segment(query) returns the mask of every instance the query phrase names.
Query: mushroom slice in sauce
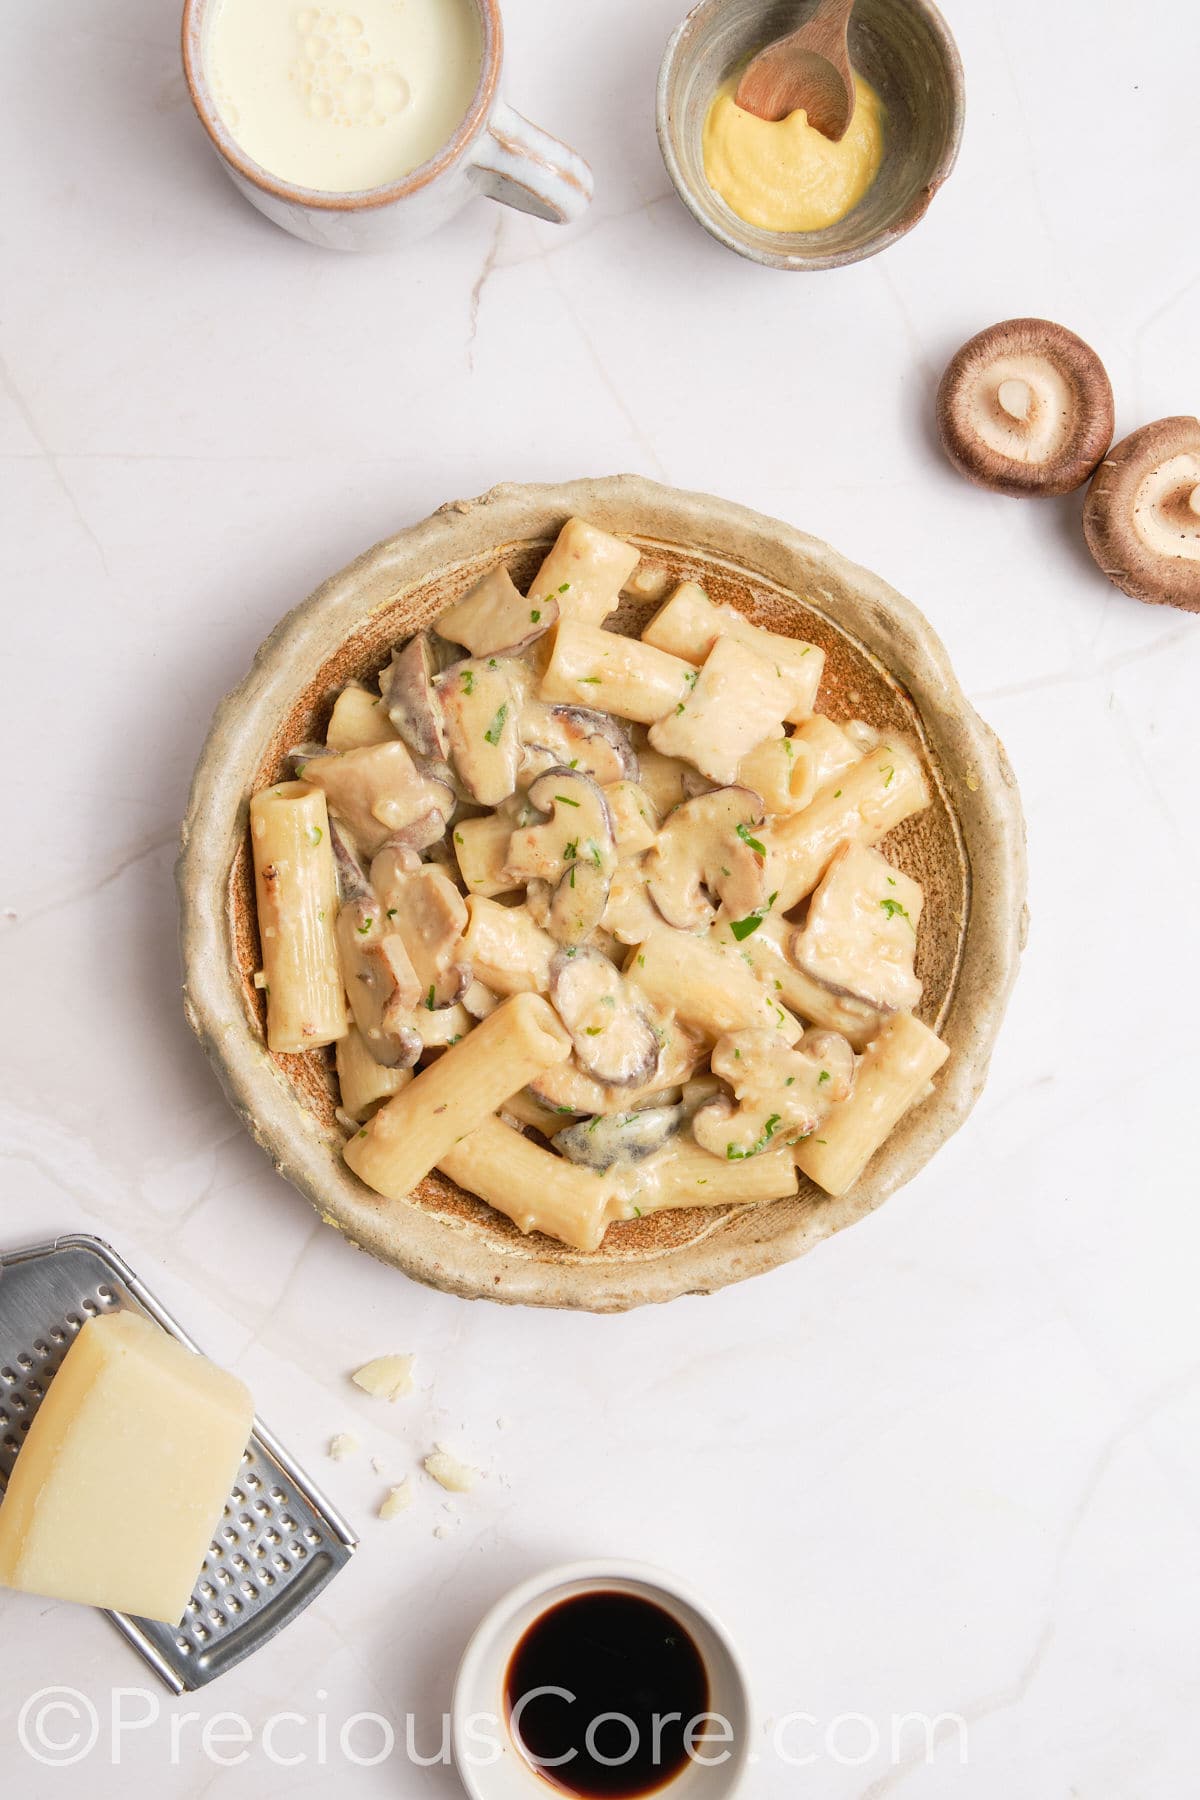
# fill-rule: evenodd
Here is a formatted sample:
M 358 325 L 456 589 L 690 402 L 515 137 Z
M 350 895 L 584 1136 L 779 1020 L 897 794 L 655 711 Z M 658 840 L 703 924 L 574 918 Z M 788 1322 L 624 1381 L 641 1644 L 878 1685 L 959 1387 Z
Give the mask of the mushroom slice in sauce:
M 423 632 L 414 636 L 403 649 L 393 651 L 390 666 L 380 674 L 380 688 L 388 718 L 395 730 L 414 752 L 424 757 L 444 759 L 447 754 L 447 735 L 439 701 L 433 683 L 435 663 L 429 635 Z
M 912 1010 L 920 1000 L 923 986 L 913 970 L 923 898 L 920 884 L 889 863 L 879 851 L 851 842 L 837 852 L 810 902 L 805 923 L 792 940 L 792 959 L 802 971 L 837 994 L 859 1001 L 881 1012 Z
M 540 775 L 528 791 L 529 802 L 543 817 L 542 822 L 513 832 L 505 872 L 523 882 L 545 881 L 555 884 L 546 918 L 546 927 L 559 943 L 581 944 L 602 919 L 617 863 L 615 832 L 607 801 L 597 783 L 579 771 L 559 767 Z
M 650 1080 L 659 1062 L 660 1039 L 636 995 L 609 960 L 597 951 L 584 948 L 559 952 L 551 965 L 550 998 L 571 1038 L 579 1066 L 609 1086 L 632 1087 Z
M 659 1060 L 644 1084 L 633 1088 L 603 1083 L 583 1070 L 575 1057 L 544 1072 L 527 1090 L 537 1103 L 552 1113 L 584 1116 L 627 1111 L 647 1104 L 662 1105 L 678 1102 L 681 1085 L 689 1079 L 706 1056 L 708 1047 L 672 1020 L 655 1022 L 660 1035 Z
M 720 900 L 734 917 L 749 916 L 768 902 L 766 858 L 755 832 L 764 817 L 761 796 L 747 788 L 725 787 L 684 802 L 670 813 L 645 861 L 648 893 L 665 920 L 677 929 L 695 931 L 710 925 Z
M 778 1035 L 767 1030 L 751 1029 L 726 1034 L 713 1047 L 711 1069 L 733 1088 L 738 1105 L 722 1096 L 703 1104 L 692 1119 L 693 1134 L 702 1147 L 725 1160 L 741 1160 L 783 1143 L 793 1143 L 815 1131 L 838 1101 L 847 1098 L 853 1078 L 854 1054 L 847 1041 L 830 1032 L 807 1033 L 793 1049 L 783 1044 Z
M 514 792 L 521 750 L 519 730 L 519 690 L 513 675 L 514 665 L 495 656 L 458 662 L 437 678 L 436 691 L 442 704 L 452 761 L 458 774 L 474 801 L 481 806 L 496 806 Z
M 606 1170 L 615 1164 L 637 1162 L 661 1149 L 679 1129 L 683 1116 L 683 1106 L 674 1105 L 601 1115 L 574 1124 L 552 1137 L 553 1146 L 573 1162 L 600 1170 Z
M 440 813 L 443 831 L 454 800 L 442 782 L 419 771 L 404 743 L 398 739 L 312 760 L 304 764 L 304 779 L 325 791 L 330 812 L 346 829 L 360 854 L 371 857 L 396 833 L 405 831 L 421 819 Z
M 439 633 L 464 646 L 476 657 L 520 654 L 558 622 L 559 605 L 556 599 L 525 599 L 501 564 L 490 571 L 458 602 L 441 615 L 437 622 Z
M 532 780 L 551 766 L 567 766 L 593 776 L 600 784 L 606 786 L 621 779 L 637 779 L 638 760 L 627 732 L 620 722 L 606 714 L 588 708 L 565 705 L 551 705 L 531 699 L 522 711 L 521 729 L 524 746 L 522 777 Z
M 386 928 L 400 935 L 415 973 L 421 1002 L 429 1011 L 458 1002 L 472 983 L 472 968 L 461 947 L 468 922 L 467 906 L 459 890 L 441 869 L 428 863 L 413 870 L 405 866 L 402 855 L 387 847 L 373 860 L 371 876 L 383 910 Z
M 374 895 L 363 895 L 341 905 L 335 927 L 342 974 L 354 1019 L 363 1040 L 373 1059 L 385 1067 L 411 1067 L 422 1050 L 420 1040 L 411 1027 L 411 1017 L 420 997 L 420 985 L 400 935 L 386 931 L 382 910 Z

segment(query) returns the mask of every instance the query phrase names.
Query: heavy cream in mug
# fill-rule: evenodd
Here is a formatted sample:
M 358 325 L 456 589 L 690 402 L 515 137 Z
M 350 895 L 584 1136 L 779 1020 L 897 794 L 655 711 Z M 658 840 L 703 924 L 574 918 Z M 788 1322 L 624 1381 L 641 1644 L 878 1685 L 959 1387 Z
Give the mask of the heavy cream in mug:
M 482 33 L 474 0 L 353 0 L 349 6 L 304 4 L 299 0 L 218 0 L 209 26 L 205 60 L 215 102 L 224 124 L 245 152 L 271 174 L 289 184 L 332 193 L 348 193 L 392 185 L 433 157 L 450 139 L 467 113 L 482 71 Z

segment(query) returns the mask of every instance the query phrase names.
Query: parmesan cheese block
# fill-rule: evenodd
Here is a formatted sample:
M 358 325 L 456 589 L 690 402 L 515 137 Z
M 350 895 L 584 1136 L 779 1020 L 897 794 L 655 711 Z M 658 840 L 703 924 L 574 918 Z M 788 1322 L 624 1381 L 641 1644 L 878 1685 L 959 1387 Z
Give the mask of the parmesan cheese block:
M 108 1608 L 175 1625 L 183 1616 L 251 1434 L 254 1406 L 243 1383 L 180 1344 L 149 1319 L 129 1310 L 93 1317 L 83 1325 L 38 1411 L 16 1462 L 0 1512 L 0 1584 L 44 1596 Z

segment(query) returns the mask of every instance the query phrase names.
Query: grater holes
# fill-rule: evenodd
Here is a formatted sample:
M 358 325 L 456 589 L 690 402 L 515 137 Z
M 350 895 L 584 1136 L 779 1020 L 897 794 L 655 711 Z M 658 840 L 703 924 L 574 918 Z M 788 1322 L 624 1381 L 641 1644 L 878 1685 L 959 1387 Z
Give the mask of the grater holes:
M 95 1316 L 100 1310 L 98 1303 L 90 1295 L 83 1299 L 81 1303 L 83 1311 L 90 1316 Z
M 286 1501 L 286 1496 L 283 1490 L 277 1484 L 270 1489 L 269 1496 L 272 1502 L 278 1505 L 282 1505 Z
M 310 1526 L 304 1531 L 304 1540 L 311 1546 L 315 1546 L 321 1542 L 321 1534 Z
M 211 1634 L 207 1627 L 198 1620 L 193 1629 L 195 1638 L 202 1643 L 206 1643 L 209 1639 Z
M 0 1379 L 11 1385 L 15 1384 L 21 1379 L 16 1371 L 8 1366 L 4 1366 L 0 1371 Z
M 299 1527 L 296 1520 L 287 1513 L 280 1514 L 279 1523 L 285 1532 L 294 1532 L 298 1531 Z
M 178 1636 L 175 1641 L 175 1646 L 179 1655 L 186 1658 L 191 1655 L 192 1645 L 182 1636 Z
M 67 1339 L 67 1333 L 59 1326 L 52 1328 L 49 1334 L 51 1340 L 54 1345 L 60 1347 L 66 1343 Z
M 231 1560 L 233 1566 L 239 1573 L 244 1574 L 249 1573 L 250 1565 L 244 1556 L 239 1553 L 234 1555 Z
M 241 1592 L 247 1600 L 254 1601 L 257 1597 L 257 1591 L 253 1583 L 243 1580 L 239 1585 Z
M 236 1595 L 230 1594 L 225 1597 L 225 1606 L 230 1614 L 236 1616 L 240 1615 L 244 1609 L 241 1601 Z
M 33 1369 L 34 1364 L 33 1359 L 27 1352 L 22 1352 L 17 1359 L 19 1365 L 22 1370 L 27 1372 Z M 20 1377 L 13 1376 L 14 1381 Z
M 246 1487 L 252 1491 L 258 1489 L 262 1484 L 261 1479 L 253 1469 L 248 1469 L 245 1474 L 244 1479 Z
M 10 1395 L 9 1400 L 9 1404 L 14 1411 L 20 1413 L 26 1412 L 28 1408 L 24 1395 L 20 1391 Z
M 214 1572 L 217 1580 L 222 1586 L 227 1586 L 232 1583 L 233 1578 L 228 1569 L 222 1566 L 217 1568 Z
M 254 1509 L 261 1519 L 271 1516 L 271 1506 L 266 1502 L 261 1500 L 254 1503 Z
M 272 1559 L 275 1568 L 282 1574 L 286 1574 L 290 1572 L 290 1565 L 287 1558 L 277 1553 Z
M 225 1527 L 221 1534 L 225 1544 L 230 1546 L 234 1544 L 238 1541 L 238 1535 L 236 1531 L 229 1527 Z M 222 1554 L 219 1546 L 213 1545 L 213 1554 L 218 1556 Z
M 308 1551 L 305 1545 L 298 1540 L 294 1540 L 289 1543 L 288 1548 L 289 1553 L 298 1560 L 302 1560 L 307 1557 Z
M 274 1586 L 276 1578 L 274 1572 L 270 1569 L 264 1567 L 259 1573 L 259 1579 L 264 1588 L 268 1589 Z

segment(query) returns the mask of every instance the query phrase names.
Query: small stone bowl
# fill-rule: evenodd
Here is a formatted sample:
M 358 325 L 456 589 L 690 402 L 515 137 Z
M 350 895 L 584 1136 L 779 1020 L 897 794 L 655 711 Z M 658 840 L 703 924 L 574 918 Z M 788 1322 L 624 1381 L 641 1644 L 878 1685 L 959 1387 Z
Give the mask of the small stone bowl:
M 781 270 L 823 270 L 863 260 L 887 248 L 915 226 L 954 167 L 961 138 L 965 106 L 963 69 L 957 46 L 941 14 L 929 0 L 858 0 L 850 25 L 851 62 L 880 94 L 886 108 L 884 161 L 876 181 L 859 205 L 835 225 L 811 232 L 774 232 L 743 222 L 710 186 L 705 175 L 702 138 L 706 116 L 718 87 L 764 46 L 803 23 L 794 0 L 700 0 L 673 34 L 661 65 L 657 97 L 657 131 L 665 164 L 681 199 L 700 224 L 718 241 L 748 259 Z

